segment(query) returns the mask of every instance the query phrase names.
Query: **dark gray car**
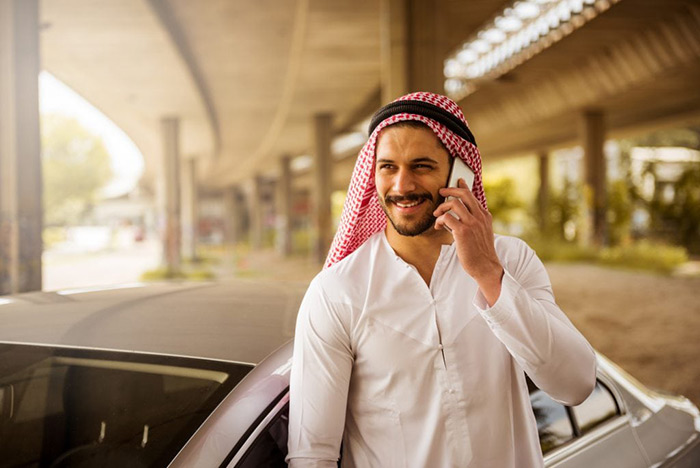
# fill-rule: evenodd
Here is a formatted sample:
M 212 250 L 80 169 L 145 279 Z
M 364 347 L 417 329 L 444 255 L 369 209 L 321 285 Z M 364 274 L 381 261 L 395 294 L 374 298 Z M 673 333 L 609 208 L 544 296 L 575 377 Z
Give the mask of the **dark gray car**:
M 197 284 L 126 285 L 118 288 L 27 294 L 0 298 L 0 467 L 242 467 L 285 466 L 289 377 L 292 351 L 291 342 L 296 314 L 305 286 L 279 283 L 240 281 L 221 284 Z M 546 467 L 585 467 L 700 466 L 700 413 L 686 398 L 650 391 L 604 357 L 598 356 L 598 385 L 587 401 L 577 407 L 564 407 L 531 384 L 531 399 L 538 426 Z

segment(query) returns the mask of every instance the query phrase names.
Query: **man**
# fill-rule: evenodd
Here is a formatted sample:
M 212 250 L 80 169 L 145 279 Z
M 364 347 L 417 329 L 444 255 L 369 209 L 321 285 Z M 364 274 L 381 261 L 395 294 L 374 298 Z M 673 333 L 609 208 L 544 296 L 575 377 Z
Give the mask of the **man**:
M 543 465 L 535 419 L 531 408 L 525 374 L 552 398 L 568 405 L 580 404 L 595 386 L 595 356 L 593 350 L 554 302 L 549 279 L 539 259 L 525 243 L 513 237 L 495 236 L 483 191 L 480 155 L 460 108 L 447 97 L 428 93 L 412 93 L 379 110 L 370 127 L 370 137 L 358 157 L 340 225 L 325 268 L 311 283 L 300 309 L 297 323 L 291 384 L 288 463 L 292 466 L 336 466 L 342 444 L 342 465 L 362 467 L 537 467 Z M 462 180 L 458 188 L 445 188 L 453 157 L 460 157 L 476 174 L 472 191 Z

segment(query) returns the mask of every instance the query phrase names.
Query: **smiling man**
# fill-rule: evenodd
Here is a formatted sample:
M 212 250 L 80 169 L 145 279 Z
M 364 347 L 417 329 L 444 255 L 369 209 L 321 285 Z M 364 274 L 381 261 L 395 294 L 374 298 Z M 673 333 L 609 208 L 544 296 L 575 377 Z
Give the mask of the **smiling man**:
M 512 237 L 494 235 L 481 181 L 481 159 L 475 141 L 459 107 L 445 96 L 413 92 L 377 111 L 370 126 L 370 137 L 358 157 L 340 225 L 324 269 L 310 285 L 298 314 L 291 383 L 288 463 L 292 466 L 336 466 L 342 445 L 342 465 L 364 467 L 538 467 L 543 465 L 535 419 L 530 405 L 526 374 L 555 400 L 571 405 L 582 402 L 595 386 L 595 356 L 591 347 L 556 305 L 547 274 L 537 256 L 524 242 Z M 453 159 L 459 157 L 475 174 L 472 191 L 462 182 L 458 188 L 445 188 Z

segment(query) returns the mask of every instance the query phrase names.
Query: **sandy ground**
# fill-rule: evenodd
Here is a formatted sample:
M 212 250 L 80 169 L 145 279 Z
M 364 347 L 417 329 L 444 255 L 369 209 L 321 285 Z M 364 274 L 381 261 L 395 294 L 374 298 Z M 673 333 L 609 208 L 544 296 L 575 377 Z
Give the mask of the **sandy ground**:
M 700 405 L 700 277 L 670 277 L 641 272 L 624 271 L 588 265 L 548 264 L 548 269 L 558 303 L 596 349 L 614 361 L 642 382 L 651 387 L 685 395 Z

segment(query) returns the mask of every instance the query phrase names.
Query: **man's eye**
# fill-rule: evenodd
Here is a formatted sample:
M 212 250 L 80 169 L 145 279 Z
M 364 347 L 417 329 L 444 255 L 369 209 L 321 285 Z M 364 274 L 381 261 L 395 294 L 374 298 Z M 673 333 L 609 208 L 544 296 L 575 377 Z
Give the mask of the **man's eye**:
M 433 169 L 433 166 L 428 164 L 418 164 L 414 166 L 417 169 L 428 170 Z
M 381 164 L 379 167 L 380 170 L 389 170 L 393 169 L 394 166 L 390 164 Z

